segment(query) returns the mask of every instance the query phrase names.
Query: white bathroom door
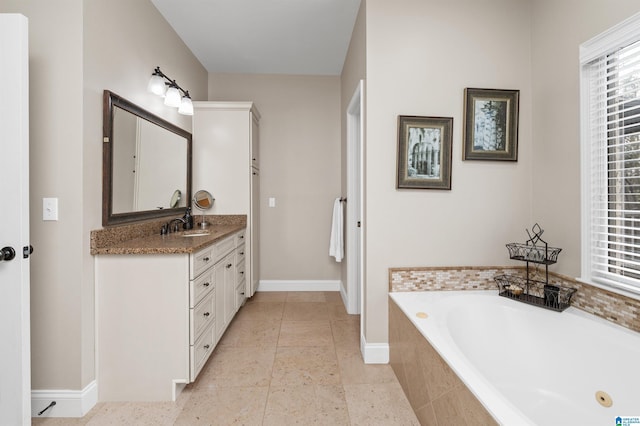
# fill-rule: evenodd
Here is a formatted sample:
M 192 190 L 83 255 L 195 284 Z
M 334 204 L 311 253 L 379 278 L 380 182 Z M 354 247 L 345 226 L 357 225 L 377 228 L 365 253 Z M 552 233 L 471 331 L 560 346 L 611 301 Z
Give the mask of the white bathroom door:
M 0 207 L 0 298 L 0 425 L 31 425 L 30 333 L 29 206 L 29 182 L 28 178 L 29 144 L 28 113 L 28 43 L 27 20 L 24 16 L 16 14 L 0 14 L 0 103 Z M 27 246 L 27 253 L 22 252 Z

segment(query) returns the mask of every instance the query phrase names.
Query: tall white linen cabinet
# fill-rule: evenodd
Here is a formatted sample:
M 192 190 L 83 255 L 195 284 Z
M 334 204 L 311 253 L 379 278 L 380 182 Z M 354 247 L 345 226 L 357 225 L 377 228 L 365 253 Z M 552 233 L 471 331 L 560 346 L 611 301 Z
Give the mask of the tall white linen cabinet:
M 259 152 L 258 148 L 260 115 L 253 102 L 194 102 L 192 167 L 193 191 L 206 190 L 212 194 L 215 200 L 212 208 L 205 214 L 228 215 L 247 214 L 247 225 L 245 263 L 246 282 L 245 287 L 245 297 L 251 297 L 255 293 L 259 280 Z

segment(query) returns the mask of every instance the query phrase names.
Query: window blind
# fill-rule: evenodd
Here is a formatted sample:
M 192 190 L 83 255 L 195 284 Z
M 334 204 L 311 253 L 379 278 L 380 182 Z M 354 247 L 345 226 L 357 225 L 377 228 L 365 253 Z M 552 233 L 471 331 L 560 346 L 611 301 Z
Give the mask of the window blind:
M 589 255 L 586 259 L 590 264 L 591 280 L 607 285 L 611 285 L 638 293 L 640 289 L 640 40 L 598 57 L 585 66 L 588 83 L 589 120 L 588 167 L 588 198 L 589 204 L 588 245 Z

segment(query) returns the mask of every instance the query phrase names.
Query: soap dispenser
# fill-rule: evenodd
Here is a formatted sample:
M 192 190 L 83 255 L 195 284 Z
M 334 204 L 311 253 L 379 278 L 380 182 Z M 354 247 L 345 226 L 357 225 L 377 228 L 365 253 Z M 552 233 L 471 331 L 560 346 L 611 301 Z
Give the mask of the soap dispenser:
M 194 222 L 193 217 L 191 214 L 191 209 L 189 206 L 186 210 L 185 214 L 183 217 L 184 222 L 183 227 L 185 230 L 189 230 L 193 228 L 193 224 Z

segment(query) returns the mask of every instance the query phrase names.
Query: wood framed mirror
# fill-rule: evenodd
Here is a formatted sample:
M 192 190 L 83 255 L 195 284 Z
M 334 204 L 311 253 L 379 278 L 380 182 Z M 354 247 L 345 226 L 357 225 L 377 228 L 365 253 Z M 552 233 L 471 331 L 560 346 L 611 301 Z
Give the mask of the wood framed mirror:
M 192 134 L 147 111 L 110 91 L 105 90 L 103 94 L 103 170 L 102 225 L 106 226 L 127 223 L 173 215 L 178 216 L 183 214 L 191 199 L 192 149 Z M 179 198 L 174 195 L 181 194 Z

